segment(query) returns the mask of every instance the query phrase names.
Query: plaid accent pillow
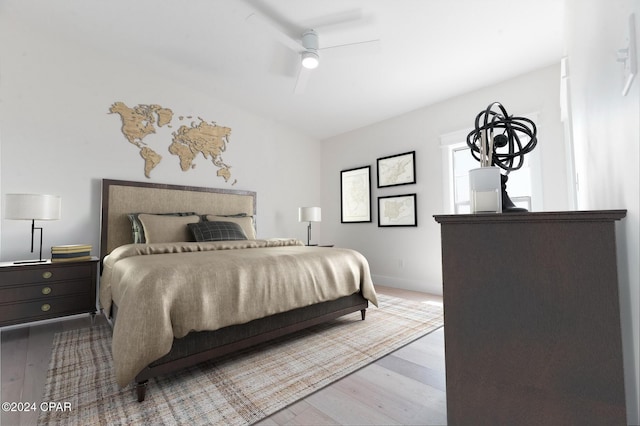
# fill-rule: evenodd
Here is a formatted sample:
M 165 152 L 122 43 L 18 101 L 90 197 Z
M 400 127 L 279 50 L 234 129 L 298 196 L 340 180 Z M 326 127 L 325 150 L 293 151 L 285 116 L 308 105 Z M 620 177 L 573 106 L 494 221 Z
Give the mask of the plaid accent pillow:
M 215 241 L 234 240 L 247 240 L 247 237 L 241 226 L 237 223 L 221 221 L 209 222 L 190 223 L 188 226 L 197 242 Z
M 247 239 L 256 240 L 256 235 L 255 228 L 254 217 L 249 215 L 244 214 L 228 215 L 218 215 L 208 214 L 203 216 L 203 220 L 214 222 L 220 221 L 225 222 L 234 222 L 240 225 L 246 235 Z

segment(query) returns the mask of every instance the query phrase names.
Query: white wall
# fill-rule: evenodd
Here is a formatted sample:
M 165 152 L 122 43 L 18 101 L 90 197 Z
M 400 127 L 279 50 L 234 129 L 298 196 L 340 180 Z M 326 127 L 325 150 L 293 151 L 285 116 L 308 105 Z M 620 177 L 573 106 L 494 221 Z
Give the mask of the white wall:
M 100 179 L 105 178 L 253 190 L 258 192 L 258 237 L 286 236 L 306 239 L 306 227 L 297 221 L 297 206 L 320 204 L 320 142 L 220 101 L 199 88 L 208 86 L 205 82 L 163 74 L 163 68 L 140 69 L 118 58 L 107 57 L 74 41 L 59 39 L 50 34 L 42 34 L 21 23 L 13 22 L 0 14 L 0 174 L 2 201 L 6 193 L 52 193 L 62 196 L 62 221 L 40 222 L 44 229 L 44 253 L 48 253 L 50 245 L 88 242 L 94 245 L 94 254 L 98 254 L 100 206 Z M 126 141 L 120 130 L 120 116 L 107 112 L 114 101 L 122 101 L 131 106 L 138 104 L 158 104 L 173 109 L 175 114 L 199 116 L 232 129 L 230 142 L 223 158 L 232 168 L 232 180 L 238 179 L 234 186 L 215 175 L 217 169 L 202 158 L 194 170 L 182 172 L 176 157 L 164 150 L 161 164 L 151 172 L 151 180 L 144 177 L 142 160 L 136 147 Z M 1 260 L 33 258 L 29 252 L 30 224 L 26 221 L 2 220 Z M 165 150 L 169 140 L 161 140 Z
M 640 75 L 636 79 L 627 96 L 622 96 L 622 65 L 616 61 L 618 49 L 627 47 L 629 14 L 635 13 L 636 34 L 640 37 L 640 0 L 566 0 L 566 49 L 568 62 L 574 141 L 576 153 L 576 169 L 579 175 L 578 208 L 583 209 L 627 209 L 627 217 L 617 225 L 618 275 L 623 342 L 628 419 L 629 424 L 640 424 L 640 416 L 638 402 L 640 383 L 639 341 L 640 267 L 640 174 Z
M 361 251 L 369 259 L 375 283 L 433 293 L 442 294 L 440 228 L 431 216 L 450 212 L 444 204 L 442 161 L 440 136 L 451 132 L 473 128 L 475 116 L 492 102 L 500 101 L 510 114 L 519 115 L 538 113 L 539 143 L 537 148 L 543 173 L 544 210 L 566 210 L 569 205 L 565 167 L 565 148 L 559 108 L 559 65 L 553 65 L 508 81 L 434 105 L 364 128 L 323 141 L 323 240 L 337 245 L 350 247 Z M 340 224 L 340 170 L 372 165 L 372 223 Z M 381 228 L 377 226 L 377 197 L 405 193 L 417 193 L 418 228 Z M 416 150 L 417 184 L 377 189 L 376 159 L 381 157 Z

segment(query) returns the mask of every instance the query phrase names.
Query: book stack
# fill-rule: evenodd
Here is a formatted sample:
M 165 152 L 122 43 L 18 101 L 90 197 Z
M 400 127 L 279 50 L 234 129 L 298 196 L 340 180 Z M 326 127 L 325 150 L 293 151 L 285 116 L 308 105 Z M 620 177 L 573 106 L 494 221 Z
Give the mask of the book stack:
M 58 246 L 51 246 L 51 262 L 63 262 L 67 261 L 70 262 L 74 261 L 91 260 L 91 255 L 92 245 L 62 245 Z

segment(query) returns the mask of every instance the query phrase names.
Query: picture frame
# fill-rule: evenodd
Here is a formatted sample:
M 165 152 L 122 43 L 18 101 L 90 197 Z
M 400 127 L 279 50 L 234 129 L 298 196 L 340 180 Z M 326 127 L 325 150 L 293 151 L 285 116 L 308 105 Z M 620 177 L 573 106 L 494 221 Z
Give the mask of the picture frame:
M 377 188 L 396 186 L 400 185 L 415 184 L 416 180 L 415 151 L 407 152 L 377 159 Z
M 363 167 L 355 168 L 341 171 L 341 223 L 355 223 L 372 222 L 371 213 L 371 166 L 365 166 Z
M 378 227 L 415 227 L 418 225 L 417 220 L 417 194 L 406 194 L 378 197 Z

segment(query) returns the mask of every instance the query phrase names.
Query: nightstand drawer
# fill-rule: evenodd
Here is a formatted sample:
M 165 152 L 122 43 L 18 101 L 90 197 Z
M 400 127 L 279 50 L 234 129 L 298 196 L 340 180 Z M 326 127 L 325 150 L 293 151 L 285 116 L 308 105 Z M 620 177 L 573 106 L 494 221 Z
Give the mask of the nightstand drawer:
M 91 312 L 95 310 L 95 301 L 92 301 L 91 293 L 87 293 L 64 297 L 41 299 L 43 300 L 0 305 L 0 325 L 7 325 L 30 321 L 52 318 L 64 315 L 68 315 Z
M 0 276 L 0 286 L 19 284 L 41 283 L 64 280 L 70 280 L 82 278 L 90 278 L 95 268 L 95 262 L 78 263 L 80 262 L 62 265 L 54 264 L 40 265 L 36 267 L 25 266 L 5 269 Z
M 92 282 L 87 278 L 69 281 L 44 283 L 35 285 L 22 285 L 7 287 L 0 287 L 0 304 L 39 299 L 45 299 L 53 297 L 69 295 L 81 293 L 89 293 L 92 289 Z

